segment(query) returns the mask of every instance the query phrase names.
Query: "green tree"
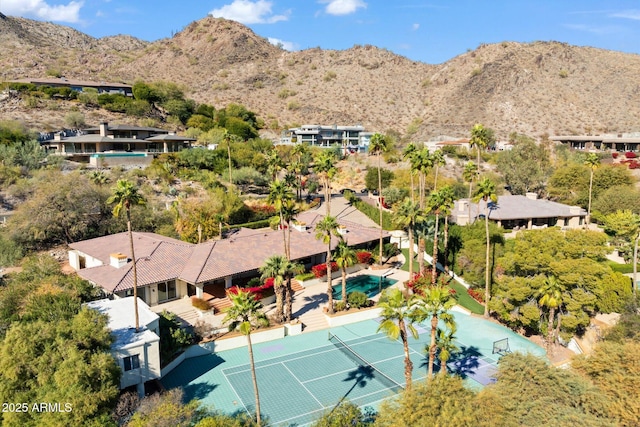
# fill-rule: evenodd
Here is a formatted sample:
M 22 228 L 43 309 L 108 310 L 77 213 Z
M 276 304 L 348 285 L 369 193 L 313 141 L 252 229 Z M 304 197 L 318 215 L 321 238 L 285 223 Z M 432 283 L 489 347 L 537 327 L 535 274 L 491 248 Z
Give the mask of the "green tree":
M 436 339 L 436 344 L 438 352 L 438 357 L 440 364 L 440 374 L 444 376 L 447 374 L 447 363 L 453 353 L 457 352 L 460 350 L 457 346 L 455 340 L 456 340 L 455 333 L 457 328 L 454 322 L 449 327 L 449 329 L 441 328 L 438 329 Z
M 444 154 L 441 149 L 436 149 L 431 155 L 433 165 L 435 174 L 434 181 L 434 191 L 438 190 L 437 189 L 438 176 L 439 168 L 446 165 L 446 160 Z
M 538 144 L 531 138 L 522 136 L 518 139 L 512 149 L 503 151 L 497 154 L 496 165 L 497 169 L 503 176 L 511 194 L 516 194 L 523 195 L 529 192 L 539 192 L 543 190 L 548 179 L 552 171 L 550 159 L 548 151 L 542 144 Z
M 489 224 L 490 204 L 497 202 L 497 197 L 494 183 L 490 179 L 485 177 L 479 183 L 473 201 L 477 203 L 484 200 L 485 210 L 485 215 L 486 251 L 485 276 L 485 307 L 484 316 L 487 317 L 489 316 L 488 304 L 490 297 L 491 276 L 490 263 L 490 242 Z
M 228 294 L 232 304 L 228 309 L 225 317 L 223 323 L 228 324 L 230 331 L 236 330 L 247 337 L 247 343 L 254 391 L 256 420 L 259 427 L 261 422 L 259 388 L 258 388 L 251 337 L 251 331 L 259 327 L 268 325 L 268 319 L 261 311 L 261 303 L 255 299 L 251 293 L 240 290 L 237 294 Z
M 394 223 L 403 229 L 407 230 L 409 239 L 409 274 L 410 278 L 414 277 L 413 271 L 414 249 L 414 230 L 417 224 L 423 222 L 426 218 L 423 213 L 412 199 L 405 199 L 402 203 L 396 206 L 394 212 Z
M 597 154 L 593 153 L 589 153 L 585 159 L 584 164 L 590 169 L 589 190 L 588 213 L 587 211 L 586 226 L 588 227 L 590 223 L 591 215 L 591 206 L 592 198 L 593 184 L 594 170 L 600 166 L 600 160 Z
M 632 288 L 635 296 L 637 289 L 637 272 L 638 246 L 640 239 L 640 215 L 633 213 L 627 209 L 623 211 L 617 211 L 604 217 L 604 229 L 607 234 L 612 236 L 616 239 L 614 241 L 619 250 L 624 251 L 627 245 L 633 244 L 632 256 L 633 270 L 633 281 Z
M 282 219 L 284 223 L 287 235 L 287 241 L 286 246 L 288 259 L 291 259 L 291 223 L 296 217 L 300 212 L 301 210 L 294 200 L 286 200 L 282 205 L 280 211 L 282 215 Z
M 137 289 L 138 285 L 137 278 L 137 271 L 131 223 L 131 205 L 144 205 L 146 202 L 144 198 L 138 191 L 134 184 L 126 180 L 118 180 L 115 187 L 112 188 L 113 193 L 111 197 L 107 200 L 107 204 L 115 204 L 112 212 L 115 217 L 119 216 L 124 207 L 126 216 L 132 262 L 133 276 L 133 291 L 135 318 L 135 328 L 137 333 L 139 330 L 139 321 L 138 304 Z
M 327 307 L 329 315 L 334 313 L 331 263 L 331 236 L 333 235 L 338 236 L 338 227 L 339 225 L 335 217 L 330 216 L 326 216 L 317 223 L 315 229 L 316 233 L 315 238 L 322 241 L 325 244 L 327 244 L 326 267 L 327 277 L 327 292 L 328 300 Z
M 411 141 L 405 148 L 403 152 L 403 158 L 409 160 L 410 166 L 410 184 L 411 188 L 410 191 L 411 197 L 411 201 L 415 201 L 414 194 L 414 188 L 415 190 L 414 181 L 414 175 L 415 170 L 411 167 L 413 163 L 412 159 L 418 151 L 416 144 Z
M 347 268 L 356 264 L 357 260 L 356 251 L 347 244 L 347 242 L 340 238 L 334 254 L 334 258 L 337 265 L 341 270 L 342 274 L 342 301 L 346 304 L 347 300 L 346 273 Z
M 203 416 L 203 411 L 198 408 L 199 402 L 195 400 L 187 403 L 183 403 L 183 392 L 181 388 L 177 388 L 161 393 L 157 393 L 144 398 L 129 421 L 125 426 L 129 427 L 190 427 L 198 419 Z
M 415 297 L 411 297 L 407 298 L 400 289 L 392 288 L 387 288 L 381 297 L 378 306 L 381 310 L 380 316 L 383 317 L 377 332 L 382 331 L 392 340 L 396 342 L 399 337 L 403 343 L 406 389 L 411 390 L 413 364 L 410 357 L 407 330 L 411 333 L 414 338 L 418 339 L 418 333 L 413 324 L 415 320 L 415 308 L 416 302 Z
M 290 281 L 293 276 L 302 270 L 301 265 L 292 262 L 282 255 L 271 255 L 258 270 L 261 272 L 261 279 L 274 278 L 274 290 L 276 297 L 276 308 L 275 317 L 278 323 L 291 320 L 291 300 Z
M 433 367 L 435 359 L 437 347 L 436 342 L 438 323 L 439 319 L 443 320 L 450 331 L 454 329 L 454 317 L 448 312 L 455 306 L 456 301 L 450 293 L 448 288 L 441 286 L 433 286 L 433 285 L 422 290 L 420 295 L 417 300 L 416 318 L 421 322 L 429 319 L 431 323 L 430 342 L 428 349 L 429 358 L 427 379 L 431 380 L 433 373 Z
M 370 139 L 369 152 L 377 156 L 378 182 L 378 192 L 379 222 L 380 231 L 379 244 L 379 263 L 383 265 L 383 216 L 382 189 L 381 158 L 382 152 L 389 151 L 388 143 L 385 137 L 379 133 L 375 133 Z
M 372 425 L 372 424 L 362 412 L 358 406 L 348 401 L 343 401 L 326 413 L 311 425 L 313 427 L 343 427 L 347 426 L 354 427 L 364 427 Z

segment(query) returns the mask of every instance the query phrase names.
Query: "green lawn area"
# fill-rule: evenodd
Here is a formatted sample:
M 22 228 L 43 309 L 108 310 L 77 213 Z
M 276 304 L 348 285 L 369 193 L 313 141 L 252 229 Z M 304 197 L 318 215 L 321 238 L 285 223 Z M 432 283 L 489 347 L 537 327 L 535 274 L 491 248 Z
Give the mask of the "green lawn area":
M 484 306 L 473 299 L 467 292 L 465 287 L 454 280 L 449 281 L 449 287 L 455 290 L 458 304 L 476 314 L 484 314 Z M 402 253 L 407 261 L 402 265 L 401 269 L 408 272 L 409 270 L 409 253 L 408 249 L 402 249 Z M 419 271 L 419 267 L 418 262 L 414 260 L 414 272 Z
M 633 264 L 620 264 L 613 261 L 607 261 L 607 263 L 611 268 L 614 271 L 619 272 L 624 274 L 627 273 L 632 273 L 633 271 Z

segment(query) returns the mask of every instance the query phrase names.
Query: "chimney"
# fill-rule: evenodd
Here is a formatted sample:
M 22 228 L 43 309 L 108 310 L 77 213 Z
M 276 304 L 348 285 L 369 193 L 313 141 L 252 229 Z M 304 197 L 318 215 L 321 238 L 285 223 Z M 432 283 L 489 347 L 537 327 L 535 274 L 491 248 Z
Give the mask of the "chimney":
M 54 141 L 60 141 L 62 140 L 61 135 L 61 134 L 62 133 L 58 132 L 54 134 Z
M 527 192 L 526 194 L 526 198 L 532 200 L 537 200 L 538 196 L 537 193 L 533 192 Z
M 468 201 L 464 200 L 460 200 L 458 203 L 458 211 L 461 212 L 466 212 L 468 207 Z
M 100 132 L 100 136 L 105 137 L 107 136 L 108 124 L 108 122 L 100 122 L 99 126 Z
M 117 268 L 120 268 L 126 265 L 128 261 L 128 257 L 127 256 L 123 254 L 118 252 L 119 253 L 111 253 L 110 256 L 110 266 Z
M 339 225 L 337 230 L 339 235 L 346 235 L 348 231 L 347 227 L 344 225 Z

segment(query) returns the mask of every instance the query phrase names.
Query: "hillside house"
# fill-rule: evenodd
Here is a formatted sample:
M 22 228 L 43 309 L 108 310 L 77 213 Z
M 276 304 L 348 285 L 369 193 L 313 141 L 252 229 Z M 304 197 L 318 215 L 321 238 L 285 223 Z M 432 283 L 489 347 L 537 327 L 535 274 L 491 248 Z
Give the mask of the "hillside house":
M 127 96 L 133 96 L 132 87 L 131 85 L 121 83 L 99 82 L 83 80 L 69 79 L 63 77 L 58 78 L 26 78 L 10 81 L 10 83 L 23 83 L 32 84 L 36 86 L 63 87 L 67 87 L 78 92 L 82 92 L 87 88 L 91 88 L 97 90 L 99 94 L 121 94 Z
M 255 230 L 242 228 L 224 240 L 213 240 L 198 244 L 192 244 L 152 233 L 133 232 L 137 262 L 138 286 L 138 296 L 150 306 L 193 295 L 206 299 L 225 298 L 225 290 L 235 285 L 245 285 L 251 278 L 259 276 L 258 269 L 271 255 L 284 253 L 282 232 L 269 229 Z M 125 232 L 69 244 L 69 262 L 79 276 L 102 288 L 105 294 L 118 298 L 124 298 L 133 295 L 133 275 L 128 233 Z M 325 261 L 327 246 L 315 238 L 315 225 L 323 217 L 313 212 L 304 212 L 297 217 L 297 224 L 291 229 L 291 258 L 308 268 Z M 349 246 L 362 247 L 376 244 L 379 238 L 379 230 L 340 220 Z M 336 247 L 338 238 L 334 238 L 331 243 Z M 387 242 L 390 237 L 385 233 Z
M 127 125 L 110 125 L 106 122 L 101 122 L 98 127 L 88 128 L 76 133 L 72 136 L 65 136 L 61 133 L 55 134 L 53 139 L 41 142 L 42 147 L 54 153 L 80 161 L 88 161 L 96 167 L 101 167 L 107 164 L 111 165 L 140 164 L 149 164 L 155 155 L 162 153 L 178 152 L 184 149 L 190 148 L 195 139 L 189 137 L 177 135 L 166 130 L 152 127 L 142 127 Z
M 128 298 L 110 300 L 104 299 L 90 302 L 85 304 L 88 308 L 96 310 L 108 316 L 109 320 L 108 326 L 114 338 L 114 342 L 111 346 L 111 352 L 121 369 L 120 389 L 135 386 L 140 396 L 144 396 L 144 386 L 146 382 L 161 378 L 160 352 L 159 341 L 160 341 L 159 316 L 150 310 L 148 305 L 138 298 L 139 332 L 135 331 L 134 299 L 130 297 Z
M 536 193 L 527 193 L 527 196 L 517 195 L 506 195 L 498 197 L 497 203 L 490 202 L 488 218 L 507 230 L 533 229 L 558 226 L 567 229 L 583 227 L 587 212 L 579 206 L 571 206 L 543 199 L 538 199 Z M 466 199 L 461 199 L 454 202 L 454 207 L 451 214 L 452 222 L 462 225 L 466 225 L 484 217 L 485 213 L 485 204 L 481 201 L 479 205 Z
M 372 132 L 365 132 L 364 127 L 360 125 L 348 126 L 342 126 L 304 125 L 300 127 L 288 129 L 284 131 L 280 139 L 280 144 L 299 144 L 301 143 L 319 147 L 328 148 L 339 146 L 345 150 L 345 154 L 361 152 L 367 152 L 372 134 Z
M 619 152 L 636 152 L 640 151 L 640 134 L 635 133 L 631 134 L 603 135 L 567 135 L 553 136 L 548 139 L 566 145 L 575 150 L 581 150 L 592 151 L 599 150 Z

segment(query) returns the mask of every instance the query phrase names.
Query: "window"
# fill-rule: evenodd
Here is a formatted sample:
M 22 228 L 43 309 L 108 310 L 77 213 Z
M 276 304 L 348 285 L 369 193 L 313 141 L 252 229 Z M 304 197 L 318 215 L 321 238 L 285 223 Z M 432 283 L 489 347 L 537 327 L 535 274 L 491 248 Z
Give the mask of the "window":
M 177 298 L 176 288 L 176 284 L 173 280 L 171 281 L 158 283 L 158 301 L 161 302 Z
M 129 371 L 131 370 L 140 368 L 139 355 L 135 354 L 137 355 L 134 355 L 123 358 L 124 366 L 124 372 Z

